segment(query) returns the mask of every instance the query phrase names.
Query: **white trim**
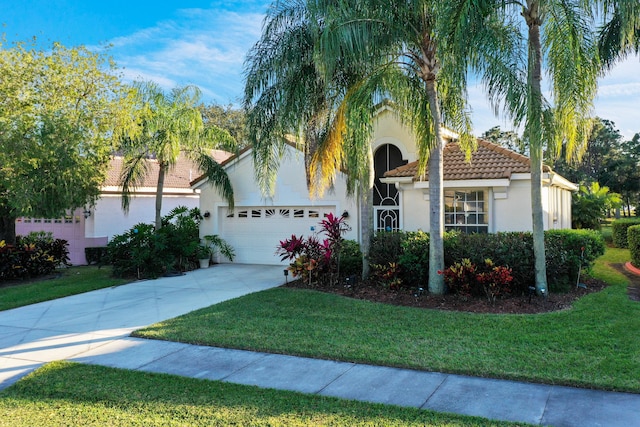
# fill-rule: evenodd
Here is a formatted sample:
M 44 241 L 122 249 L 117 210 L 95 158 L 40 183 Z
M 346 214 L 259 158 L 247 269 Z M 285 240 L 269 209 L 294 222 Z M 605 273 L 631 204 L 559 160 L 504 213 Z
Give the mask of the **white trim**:
M 498 187 L 509 187 L 510 183 L 510 179 L 489 179 L 481 180 L 483 179 L 471 180 L 452 180 L 444 181 L 443 188 L 458 188 L 462 189 L 467 188 L 475 188 Z M 419 181 L 414 183 L 414 189 L 429 189 L 429 181 Z

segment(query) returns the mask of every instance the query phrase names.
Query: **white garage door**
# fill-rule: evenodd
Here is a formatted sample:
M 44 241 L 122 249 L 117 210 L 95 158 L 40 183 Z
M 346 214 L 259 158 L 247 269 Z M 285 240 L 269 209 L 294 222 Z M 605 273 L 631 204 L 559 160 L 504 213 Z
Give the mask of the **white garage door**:
M 227 208 L 220 208 L 218 217 L 220 221 L 220 236 L 234 248 L 236 255 L 234 262 L 240 263 L 263 264 L 289 264 L 280 261 L 280 257 L 275 254 L 280 241 L 287 239 L 293 234 L 308 236 L 320 231 L 320 222 L 326 214 L 331 212 L 335 214 L 335 206 L 306 207 L 294 206 L 277 207 L 236 207 L 233 212 L 229 212 Z

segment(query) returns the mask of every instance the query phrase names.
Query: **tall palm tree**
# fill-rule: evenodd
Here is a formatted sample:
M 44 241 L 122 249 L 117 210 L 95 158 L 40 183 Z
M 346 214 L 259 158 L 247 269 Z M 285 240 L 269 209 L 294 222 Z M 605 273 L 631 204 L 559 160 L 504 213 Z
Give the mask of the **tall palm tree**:
M 429 172 L 430 212 L 429 292 L 437 294 L 444 293 L 444 282 L 440 271 L 444 269 L 444 244 L 443 151 L 446 143 L 443 134 L 443 126 L 459 132 L 461 145 L 469 151 L 475 142 L 470 133 L 470 122 L 466 99 L 466 64 L 463 58 L 457 58 L 449 48 L 447 40 L 439 35 L 448 24 L 449 17 L 443 1 L 390 2 L 382 0 L 341 1 L 338 6 L 331 1 L 318 1 L 326 17 L 327 31 L 323 32 L 319 49 L 325 64 L 324 68 L 330 73 L 347 63 L 355 67 L 365 63 L 367 72 L 357 86 L 360 96 L 369 93 L 378 98 L 389 98 L 402 121 L 413 130 L 417 141 L 420 171 L 424 172 L 428 164 Z M 374 116 L 360 117 L 372 123 Z
M 593 32 L 594 3 L 582 0 L 526 0 L 518 1 L 490 0 L 473 2 L 482 10 L 481 14 L 468 16 L 479 26 L 487 15 L 511 23 L 522 19 L 520 27 L 521 45 L 515 46 L 512 52 L 523 51 L 527 53 L 527 60 L 521 63 L 518 58 L 501 57 L 489 67 L 481 68 L 490 97 L 496 106 L 501 105 L 517 126 L 524 124 L 524 137 L 529 147 L 531 162 L 531 183 L 532 217 L 535 264 L 535 285 L 539 294 L 547 293 L 542 196 L 542 169 L 544 152 L 551 156 L 559 155 L 564 144 L 565 153 L 573 159 L 578 158 L 585 148 L 591 124 L 589 117 L 597 86 L 598 60 Z M 463 25 L 449 34 L 454 43 L 465 44 Z M 542 85 L 543 69 L 548 77 L 550 99 L 545 98 Z
M 131 192 L 144 180 L 149 168 L 149 158 L 155 158 L 159 168 L 157 183 L 155 211 L 155 221 L 156 229 L 161 228 L 161 209 L 165 175 L 175 166 L 180 155 L 186 156 L 194 162 L 233 208 L 234 201 L 232 185 L 224 169 L 211 156 L 211 150 L 217 148 L 232 150 L 236 143 L 228 132 L 214 126 L 204 127 L 198 106 L 200 102 L 200 90 L 193 86 L 178 87 L 166 94 L 153 82 L 135 83 L 138 91 L 138 114 L 139 130 L 134 136 L 123 141 L 124 163 L 120 179 L 122 187 L 122 207 L 127 212 L 129 208 Z
M 244 103 L 247 113 L 248 134 L 251 140 L 257 181 L 265 195 L 271 195 L 274 188 L 275 178 L 281 158 L 286 152 L 286 144 L 294 141 L 300 144 L 305 154 L 305 167 L 309 189 L 312 196 L 320 196 L 335 175 L 336 167 L 349 169 L 347 188 L 349 194 L 367 194 L 367 189 L 372 187 L 372 158 L 368 143 L 362 144 L 365 138 L 359 138 L 360 145 L 350 144 L 349 149 L 345 149 L 345 140 L 354 141 L 353 135 L 369 134 L 366 122 L 354 120 L 354 110 L 348 107 L 348 90 L 356 83 L 357 70 L 342 67 L 329 76 L 323 74 L 316 50 L 319 38 L 324 28 L 322 21 L 308 7 L 306 0 L 274 1 L 268 10 L 261 38 L 250 51 L 245 64 L 246 80 Z M 370 220 L 361 221 L 362 249 L 366 254 L 368 237 L 371 231 Z M 331 153 L 335 162 L 330 165 L 319 160 L 319 147 L 324 147 L 323 153 Z M 373 108 L 370 102 L 361 101 L 360 106 L 366 105 Z M 367 275 L 367 264 L 364 263 L 363 275 Z
M 624 58 L 631 53 L 640 53 L 640 3 L 636 0 L 606 0 L 602 2 L 603 10 L 603 14 L 606 22 L 600 30 L 599 37 L 599 51 L 604 64 L 608 69 L 616 62 Z

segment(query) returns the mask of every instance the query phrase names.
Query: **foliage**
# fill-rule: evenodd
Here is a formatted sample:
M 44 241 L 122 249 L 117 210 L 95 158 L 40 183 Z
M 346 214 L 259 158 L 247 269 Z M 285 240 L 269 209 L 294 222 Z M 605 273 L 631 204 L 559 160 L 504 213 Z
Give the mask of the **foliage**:
M 357 241 L 353 240 L 343 240 L 340 250 L 339 269 L 341 275 L 346 277 L 353 276 L 359 276 L 362 270 L 363 256 Z
M 109 263 L 113 265 L 115 276 L 121 276 L 143 278 L 155 278 L 176 270 L 180 272 L 195 268 L 201 250 L 199 235 L 199 226 L 201 218 L 199 209 L 195 208 L 190 210 L 183 205 L 174 209 L 161 219 L 163 227 L 157 230 L 153 225 L 140 223 L 121 235 L 114 236 L 107 246 Z M 209 241 L 205 246 L 210 250 L 214 242 Z
M 628 237 L 628 247 L 630 252 L 631 258 L 631 263 L 636 267 L 640 268 L 640 225 L 634 225 L 627 228 Z
M 481 134 L 481 138 L 523 155 L 527 155 L 527 150 L 524 142 L 515 131 L 502 131 L 500 126 L 495 126 Z
M 246 133 L 245 129 L 246 125 L 245 112 L 243 109 L 237 108 L 232 104 L 224 106 L 214 103 L 207 105 L 202 104 L 197 107 L 201 112 L 203 123 L 205 128 L 209 126 L 214 126 L 228 131 L 238 144 L 237 149 L 243 149 L 246 145 Z
M 620 206 L 622 202 L 619 194 L 609 192 L 609 188 L 605 186 L 601 187 L 598 182 L 594 182 L 589 186 L 581 185 L 578 192 L 572 194 L 572 227 L 578 229 L 587 228 L 596 230 L 600 230 L 600 224 L 610 210 Z
M 15 237 L 15 218 L 21 216 L 43 217 L 50 218 L 60 216 L 70 209 L 93 203 L 98 196 L 100 187 L 104 180 L 110 156 L 120 135 L 132 133 L 134 126 L 130 113 L 131 89 L 121 83 L 115 66 L 108 57 L 91 51 L 83 47 L 67 48 L 57 42 L 45 50 L 39 50 L 33 45 L 18 43 L 9 47 L 0 41 L 0 154 L 0 239 L 13 244 Z
M 395 262 L 387 262 L 383 264 L 372 264 L 372 277 L 374 281 L 386 288 L 394 290 L 398 290 L 402 285 L 401 270 L 399 264 Z
M 33 232 L 26 236 L 18 236 L 14 245 L 7 244 L 4 240 L 0 240 L 0 281 L 19 279 L 32 278 L 50 274 L 57 268 L 61 266 L 70 266 L 69 260 L 68 241 L 60 239 L 54 239 L 51 233 L 39 232 Z
M 165 175 L 173 169 L 181 155 L 187 157 L 198 167 L 209 183 L 213 184 L 232 209 L 234 204 L 232 186 L 224 168 L 211 157 L 211 149 L 218 148 L 230 150 L 235 149 L 235 141 L 227 131 L 212 124 L 205 127 L 198 106 L 201 91 L 193 86 L 180 87 L 173 89 L 169 94 L 163 92 L 159 86 L 151 82 L 136 82 L 137 94 L 135 108 L 136 119 L 139 124 L 139 131 L 134 135 L 123 138 L 121 148 L 124 155 L 124 162 L 120 180 L 122 188 L 122 208 L 128 211 L 131 192 L 143 183 L 149 168 L 149 158 L 153 157 L 158 165 L 158 172 L 156 190 L 155 223 L 157 230 L 163 227 L 161 215 L 162 199 Z
M 231 262 L 235 257 L 235 252 L 233 248 L 223 239 L 217 235 L 206 235 L 203 237 L 204 243 L 204 247 L 209 249 L 210 253 L 213 254 L 217 250 L 225 257 Z
M 611 223 L 612 231 L 612 238 L 614 246 L 620 248 L 627 248 L 628 242 L 627 237 L 627 229 L 631 226 L 640 225 L 640 219 L 618 219 L 620 220 L 615 220 Z
M 282 261 L 287 260 L 291 261 L 289 269 L 294 277 L 300 277 L 310 285 L 314 283 L 334 285 L 340 277 L 340 256 L 343 240 L 342 235 L 350 229 L 344 217 L 334 215 L 330 212 L 320 223 L 320 230 L 318 234 L 323 234 L 327 237 L 321 241 L 315 236 L 310 236 L 305 239 L 303 236 L 298 237 L 294 235 L 280 242 L 276 252 L 280 256 Z
M 467 234 L 454 232 L 445 234 L 445 266 L 451 266 L 466 258 L 475 265 L 484 265 L 486 259 L 491 259 L 496 265 L 508 268 L 513 279 L 509 286 L 514 294 L 526 294 L 530 285 L 534 282 L 533 269 L 533 243 L 532 234 L 527 232 L 506 232 L 491 234 Z M 604 253 L 604 242 L 600 233 L 590 230 L 550 230 L 545 232 L 546 257 L 549 291 L 554 292 L 566 291 L 570 285 L 576 283 L 579 268 L 588 269 L 597 257 Z M 400 248 L 397 253 L 390 251 L 388 257 L 379 256 L 377 265 L 385 266 L 395 262 L 400 268 L 403 286 L 419 286 L 426 277 L 424 262 L 428 257 L 429 246 L 428 235 L 421 233 L 393 232 L 395 233 L 378 233 L 375 248 L 381 249 L 385 247 Z
M 405 283 L 411 283 L 423 286 L 428 281 L 429 261 L 429 234 L 421 231 L 416 232 L 407 232 L 401 242 L 401 253 L 398 258 L 398 264 L 401 269 Z
M 102 260 L 107 258 L 107 247 L 85 247 L 85 257 L 88 265 L 95 263 L 102 266 Z
M 442 272 L 446 284 L 450 293 L 468 297 L 472 296 L 475 297 L 486 296 L 490 302 L 494 303 L 498 297 L 511 293 L 510 285 L 513 280 L 510 268 L 503 266 L 496 266 L 491 259 L 486 259 L 483 264 L 477 265 L 471 262 L 468 258 L 464 258 L 461 262 L 457 262 Z
M 394 232 L 387 232 L 386 231 L 377 233 L 372 237 L 368 257 L 369 263 L 381 265 L 387 262 L 394 262 L 398 263 L 403 252 L 402 245 L 408 234 L 402 231 Z

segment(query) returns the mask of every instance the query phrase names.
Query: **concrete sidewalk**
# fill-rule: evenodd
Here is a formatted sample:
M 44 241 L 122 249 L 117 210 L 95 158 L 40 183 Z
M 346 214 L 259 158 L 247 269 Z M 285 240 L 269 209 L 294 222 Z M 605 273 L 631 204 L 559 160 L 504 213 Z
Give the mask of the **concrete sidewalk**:
M 350 399 L 485 417 L 491 419 L 557 426 L 640 426 L 640 395 L 608 392 L 435 373 L 200 346 L 132 338 L 128 336 L 135 329 L 229 299 L 279 285 L 282 281 L 282 268 L 269 266 L 219 265 L 211 269 L 194 271 L 184 276 L 141 282 L 97 291 L 0 313 L 0 389 L 6 387 L 44 363 L 61 359 L 135 370 L 164 373 Z

